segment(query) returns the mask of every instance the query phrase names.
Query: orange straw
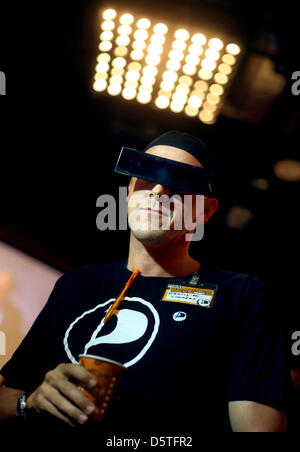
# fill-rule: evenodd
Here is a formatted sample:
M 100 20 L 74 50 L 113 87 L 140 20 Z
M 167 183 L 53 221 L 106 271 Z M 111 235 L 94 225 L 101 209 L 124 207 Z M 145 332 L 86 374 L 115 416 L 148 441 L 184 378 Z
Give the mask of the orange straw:
M 118 296 L 115 301 L 111 306 L 106 315 L 104 322 L 105 324 L 116 312 L 118 307 L 121 302 L 125 297 L 129 289 L 133 283 L 137 275 L 141 273 L 139 269 L 135 268 L 132 274 L 126 283 Z

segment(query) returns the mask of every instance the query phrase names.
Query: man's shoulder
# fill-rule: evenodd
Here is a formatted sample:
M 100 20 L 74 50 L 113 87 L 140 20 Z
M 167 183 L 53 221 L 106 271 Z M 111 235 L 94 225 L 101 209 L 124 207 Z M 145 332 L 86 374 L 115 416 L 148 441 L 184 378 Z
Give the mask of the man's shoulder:
M 126 260 L 119 260 L 111 262 L 91 264 L 77 267 L 66 272 L 62 275 L 61 279 L 63 283 L 78 281 L 84 281 L 88 280 L 90 281 L 97 280 L 108 277 L 120 271 L 124 268 L 126 264 Z
M 264 288 L 268 285 L 261 279 L 255 275 L 250 273 L 246 273 L 228 270 L 206 268 L 202 275 L 206 278 L 205 279 L 215 283 L 215 284 L 235 286 L 236 285 L 246 287 L 250 286 L 254 288 Z

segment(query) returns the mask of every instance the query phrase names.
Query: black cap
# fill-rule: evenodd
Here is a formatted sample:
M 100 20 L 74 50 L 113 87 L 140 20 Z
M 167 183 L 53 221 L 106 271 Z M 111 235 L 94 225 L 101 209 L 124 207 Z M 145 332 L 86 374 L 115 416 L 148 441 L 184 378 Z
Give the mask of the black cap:
M 165 133 L 159 137 L 155 139 L 148 145 L 147 145 L 143 151 L 144 152 L 150 148 L 155 146 L 162 145 L 166 145 L 174 147 L 179 148 L 188 152 L 192 155 L 205 167 L 211 168 L 212 164 L 212 159 L 209 153 L 207 145 L 197 138 L 191 135 L 174 130 Z

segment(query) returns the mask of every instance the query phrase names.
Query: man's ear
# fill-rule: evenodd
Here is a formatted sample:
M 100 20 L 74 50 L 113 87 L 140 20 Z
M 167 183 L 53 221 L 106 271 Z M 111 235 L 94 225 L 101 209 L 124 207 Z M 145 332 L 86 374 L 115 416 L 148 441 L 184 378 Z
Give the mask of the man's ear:
M 205 197 L 204 200 L 204 223 L 206 223 L 212 216 L 216 211 L 218 207 L 218 200 L 215 198 Z

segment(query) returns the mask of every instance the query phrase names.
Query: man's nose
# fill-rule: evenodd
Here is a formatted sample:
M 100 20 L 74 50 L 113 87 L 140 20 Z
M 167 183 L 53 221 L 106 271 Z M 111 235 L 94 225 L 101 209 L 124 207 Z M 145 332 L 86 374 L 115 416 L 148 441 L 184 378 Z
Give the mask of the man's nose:
M 169 187 L 160 184 L 156 184 L 152 189 L 149 195 L 150 196 L 157 195 L 161 196 L 160 195 L 166 194 L 164 195 L 169 195 L 171 191 L 170 191 Z

